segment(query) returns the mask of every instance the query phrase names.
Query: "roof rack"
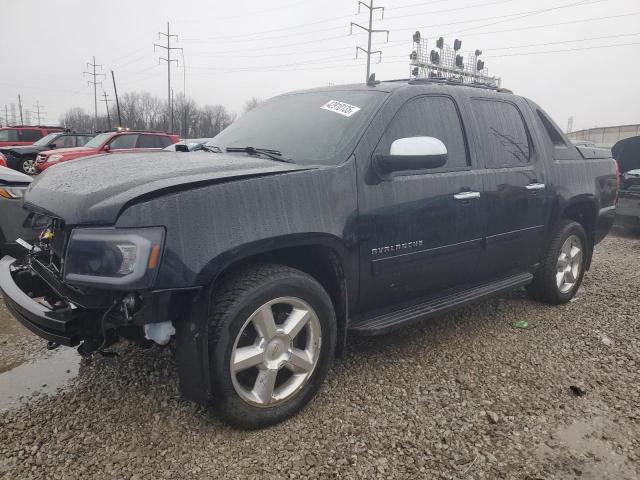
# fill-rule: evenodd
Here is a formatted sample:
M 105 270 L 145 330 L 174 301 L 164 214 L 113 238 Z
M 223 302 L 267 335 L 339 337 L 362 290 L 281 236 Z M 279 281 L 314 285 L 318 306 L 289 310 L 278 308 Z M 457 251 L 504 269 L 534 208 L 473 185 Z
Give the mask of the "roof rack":
M 485 88 L 500 91 L 500 78 L 491 76 L 485 66 L 484 61 L 479 59 L 483 52 L 477 49 L 473 52 L 469 52 L 466 57 L 459 53 L 462 45 L 461 40 L 455 39 L 453 48 L 446 44 L 441 36 L 436 42 L 436 49 L 431 49 L 427 55 L 427 40 L 423 39 L 419 31 L 416 31 L 413 36 L 414 47 L 410 55 L 410 75 L 412 81 L 431 81 L 437 83 L 444 83 L 452 85 L 465 85 L 478 88 Z
M 487 89 L 495 91 L 499 93 L 503 93 L 514 94 L 511 90 L 484 83 L 475 82 L 467 83 L 463 83 L 454 79 L 442 78 L 403 78 L 401 79 L 397 79 L 383 80 L 383 82 L 388 83 L 400 82 L 407 83 L 410 85 L 431 84 L 440 84 L 456 86 L 465 86 L 475 88 Z

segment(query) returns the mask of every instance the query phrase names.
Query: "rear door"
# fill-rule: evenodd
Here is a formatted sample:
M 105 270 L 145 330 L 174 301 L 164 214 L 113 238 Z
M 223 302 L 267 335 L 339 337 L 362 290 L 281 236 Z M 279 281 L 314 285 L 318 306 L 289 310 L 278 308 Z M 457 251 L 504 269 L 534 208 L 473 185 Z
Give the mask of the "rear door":
M 136 148 L 137 141 L 139 136 L 138 134 L 123 134 L 115 137 L 109 144 L 109 153 L 116 153 L 131 150 Z
M 446 145 L 448 153 L 447 165 L 439 169 L 403 172 L 385 180 L 377 178 L 371 167 L 371 157 L 366 158 L 366 169 L 358 177 L 358 191 L 360 218 L 361 309 L 366 310 L 431 294 L 450 287 L 458 286 L 475 281 L 478 273 L 476 266 L 482 251 L 483 211 L 481 207 L 482 177 L 471 162 L 465 128 L 456 100 L 453 96 L 442 94 L 427 94 L 411 98 L 399 105 L 394 102 L 387 103 L 382 116 L 392 117 L 387 126 L 373 127 L 379 132 L 378 128 L 384 128 L 382 136 L 372 141 L 376 146 L 373 153 L 388 154 L 393 141 L 400 138 L 426 136 L 438 138 Z
M 530 111 L 526 103 L 515 97 L 477 97 L 470 100 L 475 120 L 474 131 L 478 148 L 477 153 L 485 169 L 483 209 L 486 220 L 484 233 L 486 253 L 483 257 L 482 270 L 488 275 L 495 276 L 523 270 L 538 261 L 544 238 L 545 226 L 549 219 L 552 203 L 546 184 L 547 176 L 544 163 L 544 157 L 535 147 L 525 117 L 529 119 Z

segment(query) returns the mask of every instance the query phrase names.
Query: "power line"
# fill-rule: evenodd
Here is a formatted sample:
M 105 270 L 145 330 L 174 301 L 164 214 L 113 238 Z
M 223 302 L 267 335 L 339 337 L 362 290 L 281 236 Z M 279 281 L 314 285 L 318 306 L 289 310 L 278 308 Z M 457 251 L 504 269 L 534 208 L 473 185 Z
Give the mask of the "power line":
M 521 56 L 534 55 L 554 53 L 571 52 L 587 50 L 591 50 L 594 48 L 591 46 L 589 47 L 579 47 L 568 49 L 553 50 L 532 52 L 528 52 L 508 54 L 504 54 L 492 56 L 490 55 L 484 58 L 499 58 L 515 56 Z M 631 43 L 626 43 L 603 45 L 598 45 L 598 48 L 610 48 L 619 47 L 640 45 L 640 42 L 633 42 Z
M 158 61 L 165 61 L 167 64 L 168 97 L 170 129 L 169 133 L 173 133 L 174 129 L 173 106 L 171 91 L 171 62 L 179 63 L 177 59 L 173 60 L 171 58 L 171 50 L 184 50 L 179 47 L 171 47 L 171 38 L 174 37 L 178 40 L 178 36 L 174 34 L 170 34 L 170 25 L 167 21 L 167 33 L 158 32 L 159 36 L 164 36 L 167 42 L 166 46 L 154 44 L 154 51 L 156 47 L 166 50 L 167 58 L 160 57 Z
M 96 70 L 97 67 L 102 68 L 102 65 L 97 65 L 95 59 L 95 55 L 93 58 L 93 63 L 87 63 L 87 67 L 92 67 L 92 72 L 83 71 L 83 75 L 89 75 L 93 77 L 93 80 L 87 82 L 88 85 L 93 85 L 94 93 L 94 128 L 97 132 L 98 128 L 97 102 L 97 86 L 99 83 L 102 87 L 102 82 L 98 82 L 96 78 L 100 76 L 105 77 L 104 73 L 97 73 Z

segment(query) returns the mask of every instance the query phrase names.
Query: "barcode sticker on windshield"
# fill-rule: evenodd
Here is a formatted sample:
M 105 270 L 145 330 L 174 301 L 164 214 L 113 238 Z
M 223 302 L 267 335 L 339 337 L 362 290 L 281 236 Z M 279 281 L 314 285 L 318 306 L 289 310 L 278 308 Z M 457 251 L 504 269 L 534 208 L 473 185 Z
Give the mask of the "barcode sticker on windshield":
M 334 100 L 331 100 L 321 107 L 323 109 L 337 113 L 344 116 L 349 117 L 358 112 L 361 108 L 346 103 Z

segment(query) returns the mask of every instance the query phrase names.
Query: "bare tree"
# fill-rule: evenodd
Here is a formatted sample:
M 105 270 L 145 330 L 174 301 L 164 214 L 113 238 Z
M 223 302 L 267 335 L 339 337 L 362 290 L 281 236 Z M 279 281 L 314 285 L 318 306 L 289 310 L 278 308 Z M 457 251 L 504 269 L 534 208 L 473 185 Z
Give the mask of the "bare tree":
M 236 114 L 227 110 L 223 105 L 207 105 L 200 108 L 192 98 L 186 98 L 181 94 L 177 94 L 174 103 L 174 126 L 177 133 L 187 138 L 202 138 L 215 136 L 235 120 Z M 121 95 L 120 104 L 124 126 L 134 130 L 163 130 L 167 122 L 167 104 L 159 98 L 147 92 L 129 92 Z M 93 117 L 81 108 L 71 108 L 60 118 L 60 122 L 65 126 L 73 129 L 90 131 L 93 127 Z M 107 125 L 106 115 L 98 118 L 99 129 L 106 130 Z M 253 97 L 247 104 L 251 103 L 251 109 L 261 101 Z

